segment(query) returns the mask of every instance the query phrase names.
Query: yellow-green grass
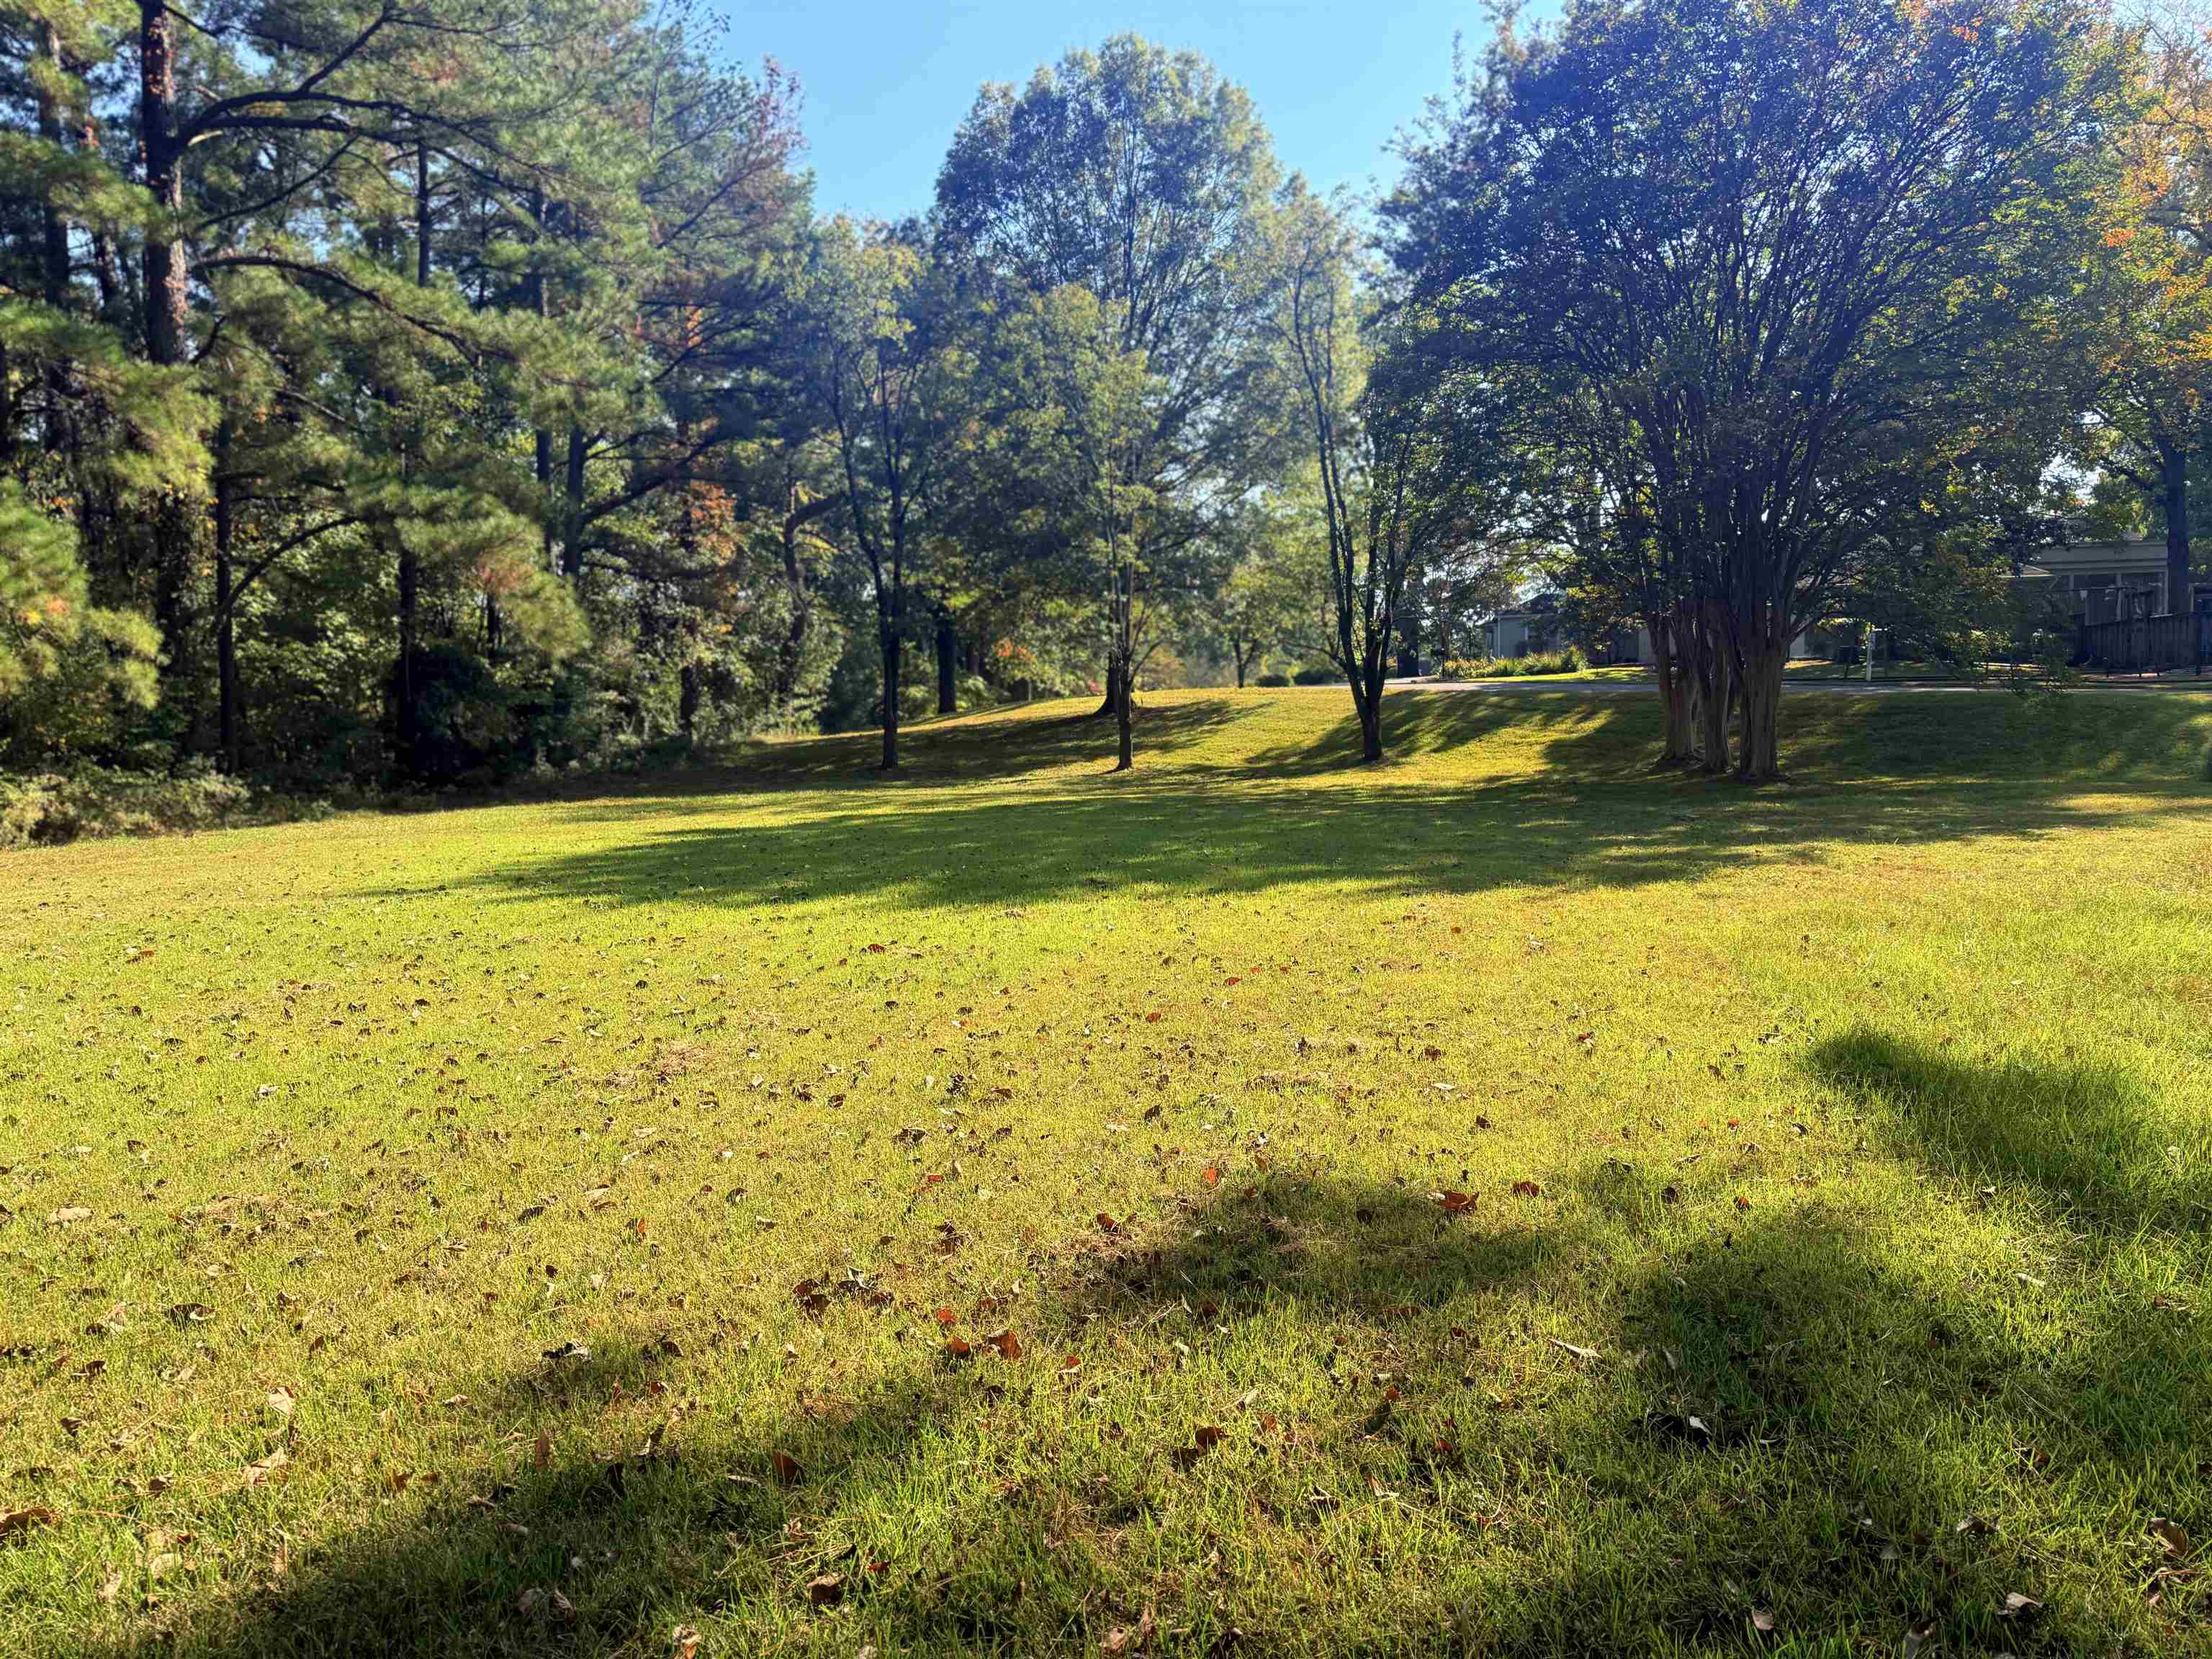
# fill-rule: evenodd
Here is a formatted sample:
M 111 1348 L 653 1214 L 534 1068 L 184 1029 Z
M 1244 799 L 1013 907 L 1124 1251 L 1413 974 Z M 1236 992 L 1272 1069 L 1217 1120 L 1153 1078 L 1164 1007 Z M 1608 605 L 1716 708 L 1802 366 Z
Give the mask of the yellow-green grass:
M 2186 1556 L 2212 1529 L 2212 699 L 2081 693 L 2051 704 L 1984 692 L 1791 700 L 1790 785 L 1756 792 L 1645 769 L 1656 720 L 1641 697 L 1395 696 L 1388 764 L 1360 769 L 1340 689 L 1149 698 L 1133 775 L 1109 776 L 1110 731 L 1056 704 L 913 732 L 906 778 L 874 778 L 868 738 L 784 744 L 726 770 L 614 796 L 38 852 L 0 860 L 0 1653 L 364 1654 L 708 1653 L 2204 1652 L 2212 1599 Z

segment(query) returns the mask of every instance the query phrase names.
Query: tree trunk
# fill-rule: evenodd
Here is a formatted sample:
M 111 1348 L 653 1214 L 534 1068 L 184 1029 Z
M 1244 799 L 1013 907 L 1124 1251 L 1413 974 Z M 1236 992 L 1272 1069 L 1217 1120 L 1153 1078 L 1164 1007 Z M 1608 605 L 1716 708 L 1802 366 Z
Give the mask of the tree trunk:
M 397 569 L 398 653 L 396 681 L 397 700 L 395 726 L 398 759 L 407 777 L 419 776 L 420 711 L 412 687 L 416 661 L 418 611 L 419 566 L 416 554 L 401 532 L 394 532 L 398 544 Z
M 227 466 L 230 434 L 227 422 L 218 431 L 216 447 L 216 475 L 214 481 L 214 536 L 219 717 L 219 744 L 225 769 L 234 774 L 242 769 L 245 713 L 235 653 L 235 605 L 237 598 L 232 556 L 234 538 L 234 483 Z
M 2162 442 L 2159 446 L 2161 485 L 2164 499 L 2166 523 L 2167 615 L 2182 615 L 2193 608 L 2193 574 L 2187 492 L 2187 451 Z
M 586 477 L 586 441 L 581 428 L 572 426 L 568 437 L 565 481 L 565 514 L 562 572 L 573 582 L 580 584 L 583 572 L 582 518 Z
M 1728 725 L 1734 693 L 1731 653 L 1719 605 L 1708 600 L 1701 608 L 1694 634 L 1701 767 L 1709 775 L 1729 770 L 1731 758 Z
M 1696 733 L 1687 676 L 1689 665 L 1679 651 L 1669 618 L 1647 615 L 1644 627 L 1652 644 L 1653 668 L 1664 712 L 1665 734 L 1660 764 L 1667 768 L 1685 767 L 1696 760 Z
M 143 253 L 146 356 L 155 366 L 174 366 L 183 362 L 188 295 L 184 249 L 177 240 L 182 214 L 182 154 L 177 132 L 173 21 L 166 0 L 140 0 L 140 128 L 146 185 L 155 206 Z M 153 514 L 155 622 L 162 640 L 167 673 L 173 683 L 185 683 L 191 524 L 185 503 L 172 497 L 159 503 Z
M 688 660 L 682 665 L 679 675 L 679 731 L 687 747 L 695 743 L 696 717 L 702 697 L 701 677 L 696 663 Z
M 1372 764 L 1381 761 L 1384 755 L 1382 735 L 1382 702 L 1388 669 L 1387 659 L 1379 646 L 1370 660 L 1362 665 L 1360 672 L 1365 682 L 1364 690 L 1354 684 L 1354 699 L 1361 728 L 1362 742 L 1362 763 Z
M 416 281 L 418 287 L 428 287 L 432 272 L 432 235 L 433 223 L 428 147 L 426 139 L 418 138 L 416 149 L 415 197 L 416 255 Z
M 957 639 L 950 611 L 940 605 L 936 608 L 934 643 L 939 715 L 949 715 L 957 713 Z
M 1745 657 L 1740 690 L 1742 705 L 1741 746 L 1736 774 L 1744 781 L 1768 781 L 1780 777 L 1778 753 L 1778 717 L 1788 648 L 1787 641 L 1762 636 L 1757 649 Z M 1778 623 L 1763 631 L 1767 636 L 1785 624 Z
M 1121 667 L 1117 648 L 1110 647 L 1104 699 L 1097 713 L 1098 716 L 1117 715 L 1121 707 Z
M 1247 659 L 1245 651 L 1232 639 L 1231 646 L 1237 689 L 1245 689 L 1247 669 Z
M 1122 671 L 1117 675 L 1116 686 L 1118 696 L 1116 712 L 1118 748 L 1116 770 L 1121 771 L 1133 768 L 1132 674 L 1127 672 L 1126 665 L 1116 665 Z
M 891 616 L 881 621 L 879 633 L 883 668 L 882 770 L 889 771 L 898 769 L 899 702 L 902 642 L 896 620 L 896 605 Z

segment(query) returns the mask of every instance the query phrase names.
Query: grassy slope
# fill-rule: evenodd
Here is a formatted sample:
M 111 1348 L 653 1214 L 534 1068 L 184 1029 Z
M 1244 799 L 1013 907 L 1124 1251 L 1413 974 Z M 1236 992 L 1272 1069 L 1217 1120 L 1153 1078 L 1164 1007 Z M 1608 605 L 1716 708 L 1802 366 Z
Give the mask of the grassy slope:
M 2157 1516 L 2212 1535 L 2212 700 L 2077 696 L 2054 710 L 1972 694 L 1792 704 L 1793 786 L 1759 793 L 1641 772 L 1652 715 L 1642 699 L 1402 697 L 1390 765 L 1351 770 L 1340 690 L 1161 696 L 1141 716 L 1142 770 L 1105 776 L 1107 735 L 1054 707 L 917 732 L 908 779 L 869 779 L 865 739 L 796 745 L 684 792 L 64 849 L 0 860 L 0 1509 L 56 1512 L 0 1548 L 0 1653 L 122 1653 L 167 1631 L 177 1652 L 666 1652 L 686 1624 L 708 1654 L 1109 1650 L 1206 1651 L 1239 1632 L 1244 1653 L 1896 1649 L 1925 1626 L 1948 1650 L 2203 1651 L 2212 1596 L 2182 1579 L 2147 1597 Z

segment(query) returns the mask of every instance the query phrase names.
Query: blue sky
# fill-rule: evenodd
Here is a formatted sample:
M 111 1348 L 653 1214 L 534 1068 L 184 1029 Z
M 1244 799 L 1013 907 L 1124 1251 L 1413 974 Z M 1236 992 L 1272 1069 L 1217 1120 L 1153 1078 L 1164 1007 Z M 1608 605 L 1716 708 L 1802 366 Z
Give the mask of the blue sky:
M 1395 176 L 1385 148 L 1395 131 L 1417 116 L 1426 96 L 1448 89 L 1455 30 L 1479 46 L 1490 30 L 1479 0 L 1097 0 L 1090 3 L 1030 0 L 708 0 L 729 20 L 726 51 L 740 63 L 772 56 L 799 80 L 805 94 L 804 125 L 819 210 L 888 217 L 926 209 L 948 139 L 985 81 L 1024 82 L 1038 64 L 1127 29 L 1176 49 L 1197 49 L 1250 93 L 1273 136 L 1279 158 L 1323 190 Z

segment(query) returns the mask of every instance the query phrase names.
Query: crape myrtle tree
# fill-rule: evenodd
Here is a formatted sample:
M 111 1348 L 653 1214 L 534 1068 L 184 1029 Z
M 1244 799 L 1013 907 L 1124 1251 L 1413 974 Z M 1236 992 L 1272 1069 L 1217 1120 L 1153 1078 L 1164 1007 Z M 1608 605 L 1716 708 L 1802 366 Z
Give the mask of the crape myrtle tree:
M 2090 247 L 2089 216 L 2126 95 L 2116 40 L 2089 3 L 1782 0 L 1590 0 L 1570 7 L 1554 38 L 1503 39 L 1456 102 L 1407 146 L 1407 174 L 1387 210 L 1395 256 L 1421 301 L 1455 322 L 1475 358 L 1565 386 L 1589 443 L 1607 449 L 1608 546 L 1656 569 L 1674 614 L 1694 623 L 1709 764 L 1756 780 L 1778 775 L 1782 676 L 1792 640 L 1820 617 L 1870 548 L 1908 546 L 1984 434 L 1998 365 L 2021 360 L 2023 327 L 2069 283 Z
M 1329 653 L 1346 678 L 1361 732 L 1363 761 L 1383 758 L 1382 702 L 1408 582 L 1448 548 L 1463 551 L 1481 540 L 1502 441 L 1499 400 L 1480 375 L 1438 347 L 1449 331 L 1421 327 L 1404 308 L 1384 308 L 1362 276 L 1354 234 L 1344 216 L 1294 180 L 1285 190 L 1276 216 L 1273 325 L 1303 394 L 1327 549 L 1333 618 Z
M 1253 410 L 1269 382 L 1257 256 L 1267 205 L 1279 178 L 1270 141 L 1247 95 L 1195 53 L 1172 53 L 1133 35 L 1121 35 L 1038 71 L 1024 87 L 987 86 L 956 134 L 938 180 L 935 216 L 948 246 L 1001 294 L 1042 295 L 1073 285 L 1088 291 L 1111 320 L 1113 352 L 1140 355 L 1158 390 L 1148 400 L 1148 424 L 1119 459 L 1122 501 L 1144 500 L 1131 563 L 1164 599 L 1204 586 L 1212 556 L 1206 534 L 1212 514 L 1274 468 L 1281 424 Z M 1117 677 L 1121 627 L 1109 625 L 1107 712 L 1120 716 L 1127 705 Z M 1069 572 L 1085 575 L 1087 560 L 1074 559 Z

